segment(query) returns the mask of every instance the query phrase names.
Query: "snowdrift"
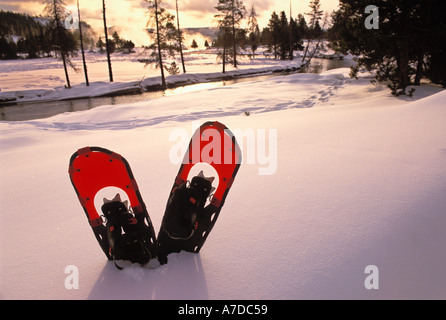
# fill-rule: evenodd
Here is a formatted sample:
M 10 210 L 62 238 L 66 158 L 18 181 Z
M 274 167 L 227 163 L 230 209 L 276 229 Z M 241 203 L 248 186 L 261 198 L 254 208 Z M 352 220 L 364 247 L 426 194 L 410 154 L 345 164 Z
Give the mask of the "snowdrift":
M 446 169 L 445 91 L 429 86 L 418 87 L 414 98 L 395 98 L 383 87 L 371 85 L 367 79 L 351 80 L 345 77 L 347 70 L 339 70 L 320 75 L 299 74 L 182 94 L 134 104 L 99 107 L 88 111 L 63 114 L 44 120 L 0 123 L 0 294 L 2 299 L 446 299 L 445 253 L 446 233 Z M 144 268 L 135 265 L 123 271 L 117 270 L 111 262 L 107 262 L 91 231 L 68 178 L 68 161 L 73 152 L 84 146 L 101 146 L 122 154 L 129 161 L 155 228 L 159 228 L 170 188 L 180 165 L 169 158 L 172 146 L 179 143 L 171 133 L 180 131 L 192 134 L 196 125 L 209 120 L 218 120 L 233 130 L 242 146 L 244 161 L 216 225 L 200 254 L 182 253 L 169 255 L 169 264 L 163 266 L 153 263 Z M 65 285 L 71 265 L 79 271 L 79 288 L 71 289 Z M 368 274 L 365 269 L 372 264 L 378 271 L 374 289 L 367 289 Z M 265 176 L 259 170 L 270 165 L 275 169 Z M 249 144 L 248 133 L 253 133 L 256 144 Z

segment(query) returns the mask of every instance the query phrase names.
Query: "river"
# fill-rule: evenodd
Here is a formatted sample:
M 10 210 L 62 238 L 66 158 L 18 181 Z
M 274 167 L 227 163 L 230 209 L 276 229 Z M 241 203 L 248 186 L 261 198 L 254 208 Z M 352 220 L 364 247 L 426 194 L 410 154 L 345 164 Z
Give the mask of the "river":
M 104 105 L 113 105 L 144 101 L 203 89 L 221 87 L 233 84 L 250 81 L 256 81 L 282 75 L 273 73 L 254 76 L 238 78 L 229 80 L 189 85 L 160 91 L 146 92 L 138 94 L 109 97 L 100 97 L 81 99 L 59 101 L 26 103 L 9 106 L 0 106 L 0 121 L 23 121 L 47 118 L 62 113 L 89 110 L 96 107 Z M 351 60 L 337 60 L 313 58 L 311 64 L 299 72 L 314 73 L 318 73 L 337 68 L 350 67 L 355 63 Z

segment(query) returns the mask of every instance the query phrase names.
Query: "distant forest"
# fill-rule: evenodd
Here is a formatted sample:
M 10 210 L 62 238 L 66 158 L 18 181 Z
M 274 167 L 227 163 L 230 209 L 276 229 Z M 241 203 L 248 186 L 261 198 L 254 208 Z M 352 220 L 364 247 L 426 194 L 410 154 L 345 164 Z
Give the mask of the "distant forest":
M 49 20 L 42 17 L 32 17 L 25 14 L 10 12 L 2 11 L 0 13 L 0 59 L 16 59 L 20 53 L 28 58 L 46 57 L 51 56 L 54 50 L 50 35 L 51 31 L 49 27 Z M 82 21 L 83 38 L 84 44 L 87 48 L 91 48 L 95 46 L 97 36 L 92 27 L 86 23 Z M 77 49 L 79 41 L 79 30 L 73 30 L 71 39 L 72 43 L 71 46 Z
M 0 10 L 0 59 L 35 58 L 52 56 L 54 49 L 51 42 L 51 32 L 48 18 L 32 16 L 25 14 Z M 283 11 L 280 15 L 273 12 L 269 26 L 261 31 L 252 28 L 250 35 L 246 29 L 239 33 L 241 46 L 254 52 L 259 45 L 268 45 L 275 57 L 284 59 L 286 55 L 285 51 L 289 51 L 289 46 L 287 50 L 283 49 L 290 44 L 290 36 L 286 29 L 291 25 L 294 35 L 293 40 L 295 49 L 302 49 L 303 39 L 309 36 L 320 36 L 326 34 L 317 22 L 314 28 L 308 27 L 302 14 L 296 19 L 292 19 L 288 22 L 287 17 Z M 105 42 L 102 34 L 98 35 L 88 23 L 82 21 L 83 42 L 87 50 L 99 49 L 101 53 L 105 51 Z M 110 44 L 112 51 L 121 49 L 130 51 L 135 47 L 131 40 L 121 39 L 118 33 L 114 31 Z M 69 46 L 78 50 L 80 39 L 79 30 L 71 30 L 73 43 Z M 212 41 L 212 46 L 217 47 L 222 46 L 222 32 Z M 206 43 L 206 47 L 211 46 Z

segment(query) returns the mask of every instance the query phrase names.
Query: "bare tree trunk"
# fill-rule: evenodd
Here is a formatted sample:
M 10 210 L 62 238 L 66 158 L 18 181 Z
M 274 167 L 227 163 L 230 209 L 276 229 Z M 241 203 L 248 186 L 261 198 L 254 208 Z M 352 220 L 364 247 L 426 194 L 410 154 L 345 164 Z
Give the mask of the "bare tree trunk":
M 113 77 L 111 61 L 110 55 L 110 51 L 109 44 L 107 27 L 106 20 L 106 13 L 105 0 L 103 0 L 103 13 L 104 29 L 106 44 L 107 59 L 108 63 L 109 75 L 110 82 L 113 82 Z
M 67 88 L 70 89 L 71 89 L 71 86 L 69 77 L 67 67 L 65 53 L 63 52 L 61 52 L 63 64 L 64 65 L 64 69 L 67 83 Z
M 176 7 L 177 23 L 178 39 L 180 50 L 181 60 L 182 62 L 183 72 L 186 73 L 185 63 L 183 54 L 182 39 L 180 27 L 179 17 L 178 0 L 176 0 Z
M 421 81 L 423 68 L 424 60 L 424 54 L 420 53 L 418 56 L 417 66 L 415 80 L 415 85 L 420 85 Z
M 302 62 L 304 62 L 307 55 L 310 43 L 310 39 L 308 39 L 307 45 L 305 50 L 304 55 L 302 59 Z
M 68 73 L 65 53 L 62 47 L 62 42 L 61 44 L 62 39 L 61 32 L 61 28 L 60 19 L 57 13 L 57 9 L 56 0 L 53 0 L 55 16 L 56 24 L 57 31 L 59 40 L 60 51 L 62 58 L 67 85 L 67 88 L 70 89 L 71 85 Z
M 226 59 L 226 40 L 224 40 L 223 53 L 223 64 L 222 62 L 223 68 L 222 73 L 225 74 L 226 70 L 225 71 Z
M 78 15 L 79 23 L 80 40 L 81 48 L 83 63 L 85 78 L 86 82 L 86 86 L 89 86 L 89 81 L 88 77 L 87 66 L 85 56 L 83 41 L 82 29 L 81 22 L 80 8 L 79 4 L 79 0 L 77 0 Z
M 294 58 L 293 42 L 292 39 L 293 37 L 292 30 L 293 32 L 292 27 L 292 4 L 291 0 L 290 1 L 290 25 L 289 23 L 290 29 L 290 60 L 293 60 Z
M 235 18 L 235 0 L 232 0 L 232 22 L 233 40 L 233 47 L 234 63 L 234 67 L 237 68 L 237 60 L 236 41 L 236 37 Z
M 155 16 L 156 24 L 157 42 L 158 52 L 159 66 L 161 70 L 162 86 L 163 89 L 165 90 L 167 87 L 165 79 L 163 62 L 162 57 L 162 53 L 160 35 L 159 28 L 158 5 L 157 0 L 155 0 Z
M 402 89 L 404 92 L 410 83 L 409 72 L 409 64 L 408 51 L 407 47 L 403 45 L 400 49 L 398 54 L 397 61 L 399 72 L 399 81 L 398 88 Z

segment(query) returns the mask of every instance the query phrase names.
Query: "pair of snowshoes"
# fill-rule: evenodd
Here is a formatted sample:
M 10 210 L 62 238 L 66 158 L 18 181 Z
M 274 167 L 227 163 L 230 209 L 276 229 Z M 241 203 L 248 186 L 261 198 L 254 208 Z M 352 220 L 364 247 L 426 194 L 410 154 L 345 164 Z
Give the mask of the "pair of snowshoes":
M 145 265 L 153 259 L 157 259 L 162 264 L 167 263 L 167 255 L 174 252 L 186 251 L 198 253 L 206 240 L 216 221 L 241 163 L 241 151 L 233 135 L 228 128 L 218 122 L 207 122 L 198 129 L 193 136 L 169 196 L 161 227 L 157 236 L 129 164 L 121 155 L 100 147 L 87 147 L 79 150 L 70 158 L 69 173 L 71 181 L 97 240 L 108 259 L 114 261 L 117 268 L 122 269 L 130 262 Z M 193 168 L 204 163 L 211 166 L 217 177 L 205 177 L 202 170 L 193 176 Z M 210 151 L 212 156 L 202 154 L 204 149 Z M 213 186 L 216 179 L 218 184 Z M 198 151 L 199 155 L 193 153 Z

